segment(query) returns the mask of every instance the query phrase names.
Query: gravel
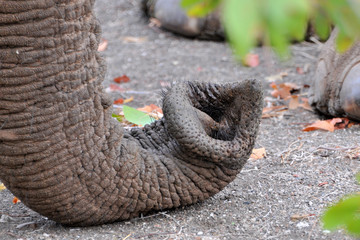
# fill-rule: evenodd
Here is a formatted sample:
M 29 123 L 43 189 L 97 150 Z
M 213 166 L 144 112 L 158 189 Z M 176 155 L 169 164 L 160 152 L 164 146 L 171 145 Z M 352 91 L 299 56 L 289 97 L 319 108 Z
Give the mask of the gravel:
M 256 148 L 264 147 L 267 152 L 266 158 L 255 160 L 250 159 L 238 177 L 220 193 L 202 203 L 165 212 L 158 212 L 128 221 L 85 228 L 74 228 L 64 227 L 37 214 L 20 203 L 12 204 L 13 195 L 7 190 L 0 191 L 0 239 L 131 239 L 194 239 L 198 240 L 233 239 L 353 239 L 342 230 L 331 232 L 323 230 L 320 219 L 325 208 L 345 195 L 360 190 L 354 177 L 360 168 L 360 159 L 351 159 L 352 151 L 359 151 L 360 137 L 360 126 L 356 125 L 348 129 L 331 132 L 320 131 L 308 132 L 301 131 L 304 124 L 313 122 L 320 117 L 313 113 L 302 109 L 288 110 L 283 116 L 262 120 Z M 129 91 L 111 93 L 113 99 L 133 96 L 135 100 L 128 104 L 137 108 L 152 103 L 161 105 L 161 89 L 177 82 L 187 80 L 225 82 L 254 78 L 261 80 L 264 84 L 266 96 L 270 97 L 270 89 L 267 77 L 284 72 L 288 74 L 277 82 L 291 82 L 302 86 L 309 84 L 313 75 L 319 46 L 311 43 L 296 44 L 291 47 L 292 59 L 282 62 L 278 61 L 268 49 L 257 48 L 253 51 L 260 56 L 260 66 L 253 68 L 246 68 L 234 62 L 230 48 L 225 43 L 205 41 L 183 38 L 149 25 L 139 7 L 139 0 L 104 0 L 96 2 L 96 12 L 102 26 L 104 39 L 108 40 L 108 46 L 103 54 L 109 66 L 103 87 L 108 88 L 113 82 L 113 78 L 126 74 L 130 78 L 130 82 L 119 85 Z M 300 74 L 296 71 L 297 67 L 309 70 L 304 74 Z

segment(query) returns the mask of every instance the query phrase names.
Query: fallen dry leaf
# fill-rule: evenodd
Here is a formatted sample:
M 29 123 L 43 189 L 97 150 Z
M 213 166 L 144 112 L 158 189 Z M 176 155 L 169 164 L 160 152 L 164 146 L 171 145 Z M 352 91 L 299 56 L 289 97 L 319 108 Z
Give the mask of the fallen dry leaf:
M 299 96 L 297 95 L 291 95 L 289 105 L 289 109 L 295 109 L 299 107 L 300 105 L 299 100 Z
M 12 201 L 14 203 L 12 204 L 16 204 L 20 202 L 22 202 L 16 197 L 14 197 Z
M 132 95 L 131 97 L 124 100 L 124 103 L 128 103 L 134 100 L 134 98 Z
M 299 67 L 296 67 L 296 70 L 298 74 L 304 74 L 304 72 L 303 68 Z
M 286 72 L 280 72 L 280 73 L 266 77 L 265 80 L 266 80 L 270 82 L 274 82 L 278 80 L 282 80 L 284 78 L 282 77 L 288 76 L 288 73 Z
M 114 104 L 123 104 L 124 103 L 124 99 L 122 98 L 118 98 L 120 99 L 116 99 L 113 103 Z
M 288 99 L 291 95 L 291 93 L 300 89 L 300 87 L 293 83 L 282 83 L 277 85 L 274 82 L 269 85 L 274 89 L 271 94 L 271 95 L 276 98 L 280 97 L 282 99 Z
M 101 39 L 100 43 L 98 47 L 98 51 L 101 52 L 105 50 L 106 50 L 106 49 L 108 45 L 108 41 L 105 39 Z
M 122 39 L 123 43 L 142 43 L 147 41 L 147 37 L 138 37 L 129 36 L 125 37 Z
M 150 104 L 150 105 L 145 106 L 141 108 L 137 108 L 137 110 L 138 110 L 148 113 L 149 116 L 153 117 L 153 118 L 158 120 L 159 119 L 163 117 L 163 113 L 162 109 L 154 104 Z
M 152 104 L 145 106 L 141 108 L 138 108 L 136 109 L 147 113 L 154 112 L 154 111 L 156 112 L 163 113 L 161 108 L 155 105 L 155 104 Z
M 335 126 L 336 124 L 341 123 L 343 122 L 343 118 L 332 118 L 334 119 L 324 120 L 319 120 L 314 123 L 307 126 L 301 131 L 306 131 L 306 132 L 310 131 L 319 130 L 323 130 L 332 132 L 335 130 Z M 341 128 L 336 128 L 336 129 L 340 129 Z
M 108 92 L 118 91 L 119 92 L 124 92 L 126 89 L 119 86 L 115 84 L 110 84 L 110 86 L 105 90 Z
M 266 157 L 266 149 L 264 148 L 261 148 L 257 149 L 253 149 L 250 158 L 254 160 L 260 159 Z
M 284 114 L 285 113 L 283 112 L 288 110 L 288 107 L 284 105 L 279 105 L 281 106 L 277 106 L 267 107 L 263 108 L 262 114 L 262 118 L 267 118 L 276 117 L 280 116 Z
M 250 53 L 246 55 L 243 63 L 244 63 L 245 66 L 254 67 L 258 66 L 259 64 L 259 56 L 258 54 L 254 54 Z
M 349 127 L 350 120 L 346 118 L 341 118 L 342 122 L 336 123 L 334 127 L 335 127 L 335 130 L 342 129 L 344 129 L 352 126 L 351 124 Z
M 161 25 L 161 21 L 156 18 L 150 18 L 149 21 L 149 27 L 155 27 L 160 28 L 162 24 Z
M 299 106 L 306 110 L 311 111 L 313 111 L 313 109 L 310 105 L 307 98 L 301 98 L 302 104 L 301 102 Z
M 5 184 L 0 184 L 0 191 L 7 189 L 6 188 L 4 185 Z
M 130 81 L 130 78 L 128 76 L 124 75 L 117 77 L 113 79 L 114 82 L 119 83 L 125 83 Z

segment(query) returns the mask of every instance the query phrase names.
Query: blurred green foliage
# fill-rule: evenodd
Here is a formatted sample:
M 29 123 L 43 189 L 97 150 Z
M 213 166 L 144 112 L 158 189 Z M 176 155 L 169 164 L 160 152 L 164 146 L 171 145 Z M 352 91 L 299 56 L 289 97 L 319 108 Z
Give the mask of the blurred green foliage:
M 353 234 L 358 237 L 360 237 L 360 193 L 355 195 L 349 196 L 341 200 L 337 203 L 329 208 L 325 213 L 322 219 L 324 224 L 324 228 L 331 230 L 333 230 L 338 227 L 344 227 L 349 233 Z M 360 174 L 357 177 L 359 184 L 360 182 Z
M 295 40 L 300 41 L 304 39 L 309 23 L 314 27 L 316 33 L 321 40 L 325 40 L 329 35 L 333 26 L 338 27 L 339 31 L 337 42 L 337 47 L 340 52 L 344 51 L 352 45 L 356 39 L 360 39 L 360 0 L 182 0 L 181 6 L 187 10 L 188 14 L 192 16 L 203 17 L 218 7 L 222 9 L 223 22 L 226 32 L 228 40 L 237 56 L 243 57 L 254 47 L 260 42 L 266 45 L 273 47 L 280 56 L 287 56 L 289 43 Z

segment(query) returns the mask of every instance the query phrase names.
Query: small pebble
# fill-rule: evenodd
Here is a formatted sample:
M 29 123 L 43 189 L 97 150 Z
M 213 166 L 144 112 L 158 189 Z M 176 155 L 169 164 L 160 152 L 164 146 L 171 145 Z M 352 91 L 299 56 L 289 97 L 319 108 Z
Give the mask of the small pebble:
M 300 229 L 302 228 L 309 227 L 309 224 L 306 222 L 300 222 L 295 226 Z

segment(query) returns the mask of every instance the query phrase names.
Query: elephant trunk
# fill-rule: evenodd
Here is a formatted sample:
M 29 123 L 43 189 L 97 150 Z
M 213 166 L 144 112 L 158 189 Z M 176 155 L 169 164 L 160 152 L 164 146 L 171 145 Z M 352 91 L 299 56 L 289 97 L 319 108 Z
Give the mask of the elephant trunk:
M 180 83 L 164 94 L 164 118 L 140 129 L 125 132 L 111 116 L 111 101 L 103 92 L 101 84 L 105 70 L 104 64 L 97 52 L 100 33 L 99 26 L 92 13 L 93 0 L 24 1 L 4 1 L 0 12 L 0 179 L 13 194 L 21 199 L 23 203 L 41 214 L 62 224 L 82 226 L 99 224 L 132 218 L 152 210 L 159 210 L 191 204 L 205 199 L 217 193 L 233 180 L 246 161 L 254 144 L 261 114 L 262 102 L 261 88 L 257 82 L 251 80 L 235 84 L 218 85 L 198 83 Z

